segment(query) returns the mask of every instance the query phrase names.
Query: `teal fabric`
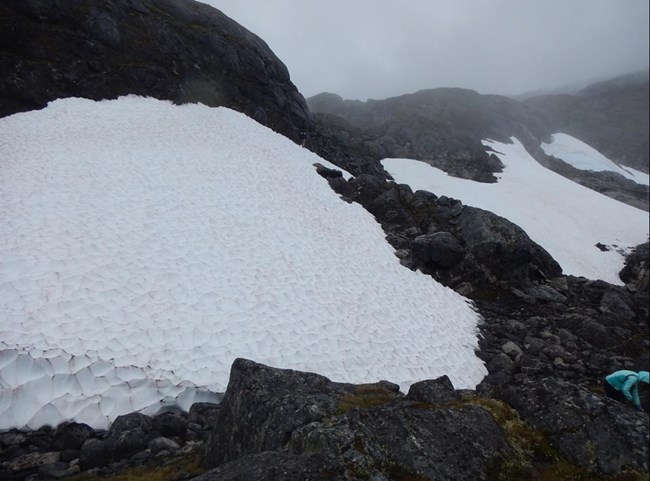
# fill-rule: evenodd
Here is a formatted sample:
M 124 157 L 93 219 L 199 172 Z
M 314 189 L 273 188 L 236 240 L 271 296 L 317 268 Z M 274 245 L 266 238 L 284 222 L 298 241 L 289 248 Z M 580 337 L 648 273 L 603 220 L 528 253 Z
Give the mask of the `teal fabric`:
M 641 409 L 641 403 L 638 391 L 638 383 L 641 382 L 649 383 L 649 375 L 648 371 L 642 371 L 638 372 L 626 370 L 620 370 L 611 374 L 606 377 L 606 381 L 615 389 L 621 392 L 627 400 L 633 403 L 637 409 Z

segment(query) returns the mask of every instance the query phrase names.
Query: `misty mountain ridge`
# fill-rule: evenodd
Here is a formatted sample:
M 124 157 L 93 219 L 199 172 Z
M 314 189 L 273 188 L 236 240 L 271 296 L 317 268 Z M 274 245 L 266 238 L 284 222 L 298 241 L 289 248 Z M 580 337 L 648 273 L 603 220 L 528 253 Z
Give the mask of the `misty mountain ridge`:
M 480 141 L 489 139 L 507 142 L 515 136 L 540 163 L 581 184 L 648 211 L 648 189 L 611 172 L 580 171 L 562 160 L 547 156 L 541 148 L 542 143 L 551 141 L 553 133 L 565 132 L 598 149 L 618 164 L 647 172 L 648 114 L 648 90 L 647 71 L 620 77 L 586 87 L 575 95 L 565 94 L 531 98 L 523 102 L 505 96 L 480 94 L 472 90 L 453 88 L 430 89 L 383 100 L 345 100 L 333 93 L 323 93 L 306 99 L 310 110 L 316 114 L 317 126 L 330 125 L 321 129 L 337 138 L 336 142 L 359 144 L 359 137 L 339 126 L 332 116 L 339 117 L 363 132 L 365 145 L 378 157 L 401 157 L 422 160 L 455 176 L 483 182 L 494 182 L 499 168 L 498 160 L 486 153 Z M 608 139 L 613 139 L 606 149 L 602 146 Z M 617 119 L 613 124 L 604 119 Z
M 615 162 L 649 173 L 650 158 L 649 129 L 649 89 L 648 70 L 618 77 L 586 87 L 574 95 L 548 95 L 529 98 L 524 103 L 542 114 L 556 132 L 563 132 L 573 136 L 592 146 Z
M 575 95 L 580 93 L 591 86 L 613 83 L 622 85 L 648 82 L 648 69 L 637 71 L 614 76 L 598 77 L 565 84 L 559 86 L 535 89 L 508 96 L 519 101 L 524 101 L 532 97 L 536 97 L 546 95 L 560 95 L 564 94 Z

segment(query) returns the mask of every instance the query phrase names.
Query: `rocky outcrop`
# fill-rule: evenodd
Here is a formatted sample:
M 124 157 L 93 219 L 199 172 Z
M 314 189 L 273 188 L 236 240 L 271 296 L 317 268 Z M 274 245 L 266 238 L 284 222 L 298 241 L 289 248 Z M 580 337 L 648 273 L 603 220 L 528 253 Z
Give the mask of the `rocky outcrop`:
M 233 364 L 231 380 L 219 415 L 203 455 L 203 463 L 211 469 L 195 481 L 238 480 L 365 480 L 475 480 L 546 479 L 532 473 L 553 466 L 558 479 L 565 479 L 562 471 L 573 476 L 613 474 L 628 470 L 648 472 L 647 417 L 606 398 L 603 394 L 557 379 L 534 380 L 526 377 L 505 386 L 498 393 L 501 401 L 481 396 L 469 390 L 457 391 L 447 377 L 415 383 L 404 397 L 389 381 L 364 386 L 334 383 L 319 375 L 272 368 L 240 359 Z
M 217 10 L 200 2 L 175 0 L 5 0 L 0 5 L 0 72 L 0 116 L 44 107 L 50 100 L 73 96 L 101 100 L 129 94 L 148 96 L 180 103 L 199 102 L 212 106 L 225 106 L 240 111 L 296 141 L 299 130 L 311 128 L 312 121 L 304 100 L 291 81 L 287 69 L 262 40 Z
M 374 215 L 381 224 L 403 265 L 430 274 L 441 282 L 471 297 L 480 296 L 494 290 L 529 289 L 548 278 L 558 277 L 561 273 L 561 268 L 544 249 L 532 241 L 522 229 L 503 218 L 482 209 L 464 206 L 460 201 L 422 191 L 413 192 L 409 186 L 381 180 L 371 175 L 360 175 L 347 181 L 341 177 L 328 175 L 328 169 L 320 168 L 319 172 L 328 180 L 333 189 L 349 201 L 358 202 Z
M 247 360 L 239 359 L 232 365 L 228 388 L 224 397 L 214 430 L 210 438 L 204 457 L 207 466 L 216 466 L 248 454 L 278 449 L 287 443 L 293 431 L 299 427 L 333 414 L 343 397 L 353 391 L 353 385 L 331 383 L 326 377 L 315 374 L 306 374 L 295 371 L 274 369 Z
M 314 477 L 328 473 L 328 479 L 399 479 L 410 476 L 414 479 L 441 480 L 486 480 L 488 470 L 509 454 L 510 450 L 500 427 L 487 411 L 477 405 L 448 402 L 460 398 L 447 379 L 423 383 L 405 398 L 398 391 L 398 387 L 388 382 L 366 385 L 338 384 L 315 374 L 276 369 L 240 359 L 233 364 L 230 382 L 213 432 L 203 456 L 203 463 L 216 469 L 201 476 L 197 480 L 246 479 L 271 480 L 281 471 L 285 481 L 309 479 L 304 473 Z

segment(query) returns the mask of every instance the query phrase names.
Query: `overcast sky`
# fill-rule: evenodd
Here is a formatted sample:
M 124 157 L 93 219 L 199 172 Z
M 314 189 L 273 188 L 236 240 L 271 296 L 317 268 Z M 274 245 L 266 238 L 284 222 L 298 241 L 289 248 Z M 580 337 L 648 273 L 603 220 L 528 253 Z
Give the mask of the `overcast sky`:
M 605 78 L 648 68 L 649 44 L 649 0 L 262 0 L 201 0 L 214 6 L 265 40 L 290 71 L 292 80 L 306 98 L 326 90 L 350 99 L 385 98 L 428 88 L 443 87 L 465 87 L 484 93 L 511 94 Z

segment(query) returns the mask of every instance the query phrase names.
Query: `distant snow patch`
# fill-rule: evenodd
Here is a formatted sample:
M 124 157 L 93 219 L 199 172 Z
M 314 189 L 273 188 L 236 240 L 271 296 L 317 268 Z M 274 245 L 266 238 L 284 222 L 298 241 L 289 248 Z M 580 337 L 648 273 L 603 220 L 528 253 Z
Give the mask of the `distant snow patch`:
M 640 184 L 646 185 L 650 185 L 650 177 L 646 174 L 630 168 L 618 165 L 587 144 L 569 135 L 562 133 L 553 133 L 551 143 L 542 143 L 541 146 L 546 155 L 552 156 L 562 160 L 567 163 L 580 170 L 601 171 L 609 171 L 617 173 Z

